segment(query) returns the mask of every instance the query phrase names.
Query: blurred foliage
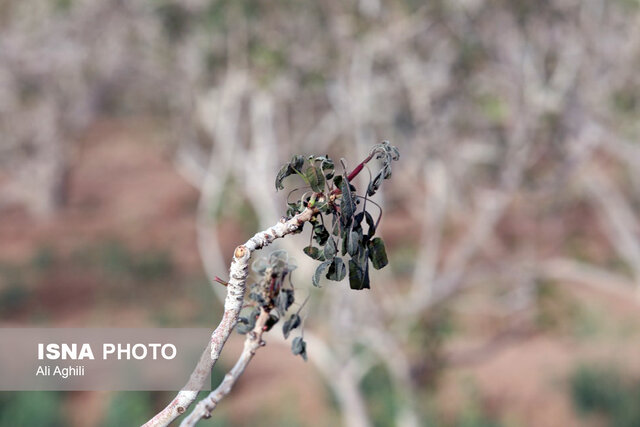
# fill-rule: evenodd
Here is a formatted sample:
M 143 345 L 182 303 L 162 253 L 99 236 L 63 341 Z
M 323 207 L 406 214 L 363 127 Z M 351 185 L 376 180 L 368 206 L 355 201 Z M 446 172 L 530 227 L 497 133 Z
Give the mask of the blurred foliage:
M 394 418 L 397 408 L 396 397 L 391 379 L 383 366 L 376 366 L 370 370 L 364 378 L 361 384 L 362 392 L 366 399 L 368 409 L 375 426 L 385 426 L 394 425 Z
M 136 295 L 141 288 L 146 290 L 146 298 L 150 298 L 165 291 L 177 273 L 175 264 L 169 250 L 155 250 L 131 251 L 121 240 L 109 239 L 78 248 L 68 255 L 60 254 L 51 243 L 47 243 L 36 246 L 31 256 L 19 263 L 0 263 L 0 316 L 7 318 L 18 315 L 29 314 L 32 319 L 42 321 L 48 317 L 47 310 L 55 309 L 55 301 L 70 280 L 76 284 L 79 278 L 90 281 L 79 296 L 72 287 L 68 287 L 67 299 L 71 301 L 75 298 L 91 299 L 96 295 L 100 303 L 121 301 L 125 298 L 130 302 L 141 295 Z M 202 303 L 202 309 L 193 312 L 194 316 L 203 315 L 203 311 L 212 316 L 211 299 L 197 299 Z M 174 306 L 165 313 L 170 315 Z M 93 286 L 96 282 L 101 286 Z M 208 308 L 203 305 L 209 303 Z
M 492 418 L 483 407 L 477 387 L 473 386 L 469 381 L 462 385 L 464 389 L 464 398 L 461 403 L 461 411 L 451 420 L 445 419 L 435 405 L 433 390 L 420 393 L 419 400 L 420 408 L 427 425 L 434 426 L 481 427 L 497 427 L 501 425 L 498 421 Z M 395 389 L 391 379 L 384 367 L 377 365 L 369 371 L 363 379 L 361 386 L 373 424 L 377 426 L 395 425 L 397 412 L 399 408 L 398 401 L 399 397 Z
M 578 306 L 574 299 L 555 282 L 541 279 L 536 282 L 536 325 L 539 329 L 547 331 L 570 330 L 578 314 Z
M 32 268 L 39 272 L 45 272 L 49 270 L 55 266 L 56 261 L 56 257 L 55 248 L 48 245 L 44 245 L 39 247 L 33 255 L 30 263 Z
M 108 240 L 84 251 L 82 256 L 87 263 L 94 267 L 98 267 L 108 276 L 115 278 L 128 278 L 135 281 L 142 282 L 160 280 L 170 278 L 174 270 L 173 262 L 169 253 L 164 250 L 151 250 L 139 253 L 135 253 L 129 250 L 122 242 L 115 240 Z
M 420 411 L 422 415 L 423 425 L 433 427 L 498 427 L 511 424 L 502 423 L 499 418 L 490 413 L 484 405 L 478 387 L 470 380 L 465 380 L 458 386 L 462 388 L 462 394 L 458 409 L 455 414 L 444 414 L 438 406 L 438 401 L 434 392 L 430 391 L 422 393 L 420 399 Z
M 35 426 L 49 427 L 66 426 L 68 423 L 63 416 L 63 408 L 62 406 L 64 393 L 60 392 L 46 391 L 32 391 L 28 392 L 0 392 L 0 427 Z
M 5 316 L 11 316 L 26 309 L 33 296 L 33 287 L 29 285 L 43 274 L 47 272 L 51 266 L 51 262 L 52 253 L 49 248 L 38 248 L 33 256 L 31 262 L 17 263 L 0 263 L 0 317 Z M 46 252 L 45 256 L 41 258 L 40 255 Z
M 149 419 L 149 415 L 152 411 L 150 392 L 119 392 L 113 394 L 110 399 L 102 427 L 118 427 L 128 425 L 142 425 Z
M 577 299 L 560 284 L 554 281 L 543 279 L 536 281 L 536 312 L 535 323 L 537 328 L 542 331 L 559 333 L 572 336 L 581 340 L 590 340 L 609 332 L 611 326 L 607 320 L 607 315 L 596 308 L 582 303 Z
M 0 316 L 11 314 L 23 309 L 30 297 L 30 291 L 25 284 L 24 269 L 17 265 L 2 263 L 0 265 L 0 295 Z
M 267 404 L 260 407 L 243 425 L 251 426 L 258 425 L 268 427 L 294 427 L 303 425 L 304 415 L 300 413 L 299 395 L 288 391 L 283 392 L 278 392 L 279 396 L 279 401 L 287 403 L 279 405 Z
M 630 378 L 617 367 L 601 365 L 586 365 L 579 367 L 570 377 L 570 389 L 574 405 L 578 411 L 584 414 L 597 414 L 606 418 L 607 424 L 613 427 L 630 427 L 640 425 L 640 380 Z
M 25 286 L 15 282 L 12 282 L 8 287 L 4 288 L 0 291 L 0 316 L 21 310 L 26 304 L 30 297 L 30 292 L 25 287 Z
M 464 383 L 465 396 L 466 395 L 462 409 L 454 425 L 460 427 L 500 427 L 501 423 L 493 419 L 482 406 L 478 388 L 472 383 Z
M 425 312 L 421 316 L 420 320 L 411 331 L 411 339 L 419 353 L 414 357 L 415 361 L 413 366 L 414 380 L 423 387 L 430 390 L 437 389 L 438 383 L 439 375 L 443 373 L 446 366 L 445 344 L 447 339 L 451 337 L 456 331 L 456 323 L 453 311 L 447 304 L 440 304 Z

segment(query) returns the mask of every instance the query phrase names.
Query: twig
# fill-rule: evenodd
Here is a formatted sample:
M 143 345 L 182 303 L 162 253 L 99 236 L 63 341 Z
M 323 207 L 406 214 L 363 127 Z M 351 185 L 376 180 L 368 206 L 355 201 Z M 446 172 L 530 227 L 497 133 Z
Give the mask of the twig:
M 197 404 L 192 413 L 182 421 L 181 426 L 184 427 L 195 426 L 198 421 L 209 418 L 219 402 L 229 393 L 252 359 L 258 349 L 266 344 L 262 338 L 267 320 L 269 319 L 269 313 L 262 308 L 260 314 L 256 322 L 254 329 L 247 335 L 242 353 L 233 367 L 227 374 L 219 386 Z
M 587 189 L 595 199 L 596 205 L 605 225 L 610 242 L 632 271 L 637 295 L 640 299 L 640 241 L 635 237 L 640 227 L 632 206 L 608 177 L 595 164 L 587 174 L 582 174 L 581 178 Z

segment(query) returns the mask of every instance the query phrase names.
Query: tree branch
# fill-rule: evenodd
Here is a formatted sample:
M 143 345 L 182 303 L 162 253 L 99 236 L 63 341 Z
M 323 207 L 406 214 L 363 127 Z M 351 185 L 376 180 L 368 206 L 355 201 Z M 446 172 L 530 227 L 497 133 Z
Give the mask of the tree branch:
M 264 346 L 265 342 L 262 339 L 266 323 L 269 318 L 269 313 L 261 308 L 260 314 L 257 320 L 254 329 L 247 335 L 242 353 L 233 367 L 227 374 L 219 386 L 197 404 L 192 413 L 185 419 L 181 422 L 181 427 L 195 426 L 198 421 L 209 418 L 219 402 L 229 393 L 252 359 L 259 347 Z
M 243 304 L 249 265 L 251 253 L 271 244 L 275 239 L 280 238 L 297 231 L 319 211 L 313 208 L 306 208 L 304 211 L 288 220 L 284 220 L 262 232 L 257 233 L 243 245 L 236 247 L 230 269 L 230 277 L 225 300 L 223 317 L 212 335 L 210 343 L 210 354 L 205 350 L 198 364 L 194 370 L 187 384 L 167 406 L 144 425 L 144 427 L 153 427 L 166 426 L 185 412 L 187 407 L 194 401 L 199 390 L 201 390 L 208 375 L 218 358 L 226 341 L 237 323 L 238 317 Z

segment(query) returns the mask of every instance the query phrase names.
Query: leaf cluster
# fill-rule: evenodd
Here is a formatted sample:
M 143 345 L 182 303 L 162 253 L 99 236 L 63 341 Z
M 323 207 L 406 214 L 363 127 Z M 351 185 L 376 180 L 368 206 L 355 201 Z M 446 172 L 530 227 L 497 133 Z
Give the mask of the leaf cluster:
M 288 204 L 287 216 L 292 217 L 307 208 L 314 208 L 314 214 L 309 222 L 312 226 L 309 245 L 302 250 L 308 256 L 320 262 L 312 277 L 312 285 L 319 286 L 323 276 L 330 280 L 341 281 L 348 276 L 351 289 L 370 289 L 369 266 L 379 270 L 388 264 L 384 241 L 375 235 L 383 212 L 378 205 L 368 199 L 378 191 L 382 181 L 391 177 L 391 163 L 399 159 L 398 150 L 386 141 L 373 147 L 368 156 L 351 174 L 336 175 L 334 161 L 328 156 L 304 156 L 296 155 L 279 170 L 275 182 L 276 190 L 284 189 L 283 181 L 289 176 L 296 175 L 302 179 L 308 189 L 299 200 Z M 300 312 L 304 303 L 293 313 L 290 309 L 295 302 L 295 290 L 288 274 L 296 268 L 284 251 L 276 251 L 267 258 L 260 258 L 253 263 L 252 268 L 260 279 L 250 287 L 248 309 L 239 319 L 236 331 L 246 334 L 255 328 L 257 319 L 263 309 L 270 315 L 264 327 L 268 331 L 281 320 L 285 319 L 281 330 L 286 340 L 293 330 L 302 326 Z M 371 178 L 364 196 L 358 195 L 355 187 L 350 181 L 373 157 L 381 162 L 380 170 Z M 306 343 L 301 335 L 293 338 L 291 350 L 294 355 L 299 355 L 307 360 Z M 372 205 L 378 208 L 376 220 L 368 208 Z
M 311 219 L 312 231 L 309 245 L 302 250 L 306 255 L 320 262 L 312 277 L 312 285 L 319 286 L 323 276 L 329 280 L 342 281 L 348 274 L 350 287 L 357 290 L 370 288 L 369 265 L 378 270 L 385 267 L 388 261 L 383 240 L 375 235 L 382 212 L 378 211 L 376 220 L 367 208 L 375 204 L 367 199 L 378 191 L 382 181 L 391 177 L 391 163 L 399 159 L 399 151 L 387 141 L 372 147 L 368 159 L 359 166 L 360 170 L 367 161 L 373 158 L 378 159 L 381 164 L 380 170 L 369 182 L 365 196 L 358 195 L 347 174 L 334 175 L 334 163 L 328 156 L 314 157 L 293 156 L 292 160 L 282 167 L 276 179 L 276 189 L 284 189 L 282 181 L 288 176 L 298 174 L 311 189 L 311 195 L 289 205 L 288 215 L 292 216 L 300 212 L 306 207 L 315 207 L 318 213 Z
M 276 251 L 267 258 L 259 258 L 252 264 L 252 269 L 260 279 L 250 287 L 248 307 L 244 315 L 240 316 L 236 330 L 242 334 L 248 333 L 255 328 L 256 322 L 262 309 L 269 313 L 269 318 L 264 327 L 267 332 L 282 319 L 286 319 L 283 323 L 282 331 L 286 340 L 292 331 L 302 325 L 300 314 L 301 307 L 296 311 L 287 315 L 295 301 L 295 291 L 290 279 L 290 274 L 296 267 L 285 251 Z M 292 345 L 292 352 L 296 355 L 300 354 L 306 361 L 306 344 L 302 340 L 302 348 L 300 343 L 294 340 L 296 345 Z
M 283 180 L 288 176 L 296 174 L 301 177 L 310 188 L 315 192 L 319 193 L 323 191 L 327 181 L 334 177 L 334 162 L 327 156 L 310 156 L 306 159 L 300 155 L 293 155 L 291 161 L 282 166 L 276 177 L 275 185 L 277 190 L 284 190 Z
M 313 238 L 318 246 L 310 245 L 304 249 L 305 253 L 315 259 L 321 261 L 312 278 L 313 286 L 319 286 L 323 273 L 328 280 L 339 281 L 344 279 L 348 272 L 350 288 L 358 290 L 370 288 L 369 263 L 376 269 L 380 269 L 387 265 L 388 261 L 384 244 L 380 237 L 375 237 L 377 222 L 366 208 L 366 202 L 358 212 L 354 188 L 349 183 L 347 178 L 343 176 L 340 183 L 342 195 L 339 207 L 332 219 L 332 232 L 325 242 L 319 237 L 324 237 L 324 224 L 318 221 L 314 226 Z

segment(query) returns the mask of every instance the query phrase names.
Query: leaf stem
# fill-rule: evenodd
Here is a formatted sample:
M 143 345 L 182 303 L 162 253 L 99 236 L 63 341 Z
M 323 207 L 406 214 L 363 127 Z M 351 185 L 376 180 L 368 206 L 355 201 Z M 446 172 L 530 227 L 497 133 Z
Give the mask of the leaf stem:
M 375 153 L 376 152 L 373 152 L 359 164 L 348 174 L 346 179 L 350 182 L 351 181 L 361 172 L 364 167 L 373 157 Z M 341 190 L 339 188 L 335 188 L 337 189 L 332 190 L 330 194 L 332 195 L 336 195 L 341 194 Z
M 367 163 L 372 159 L 375 153 L 376 152 L 372 152 L 371 154 L 359 164 L 356 167 L 347 177 L 347 180 L 350 181 L 352 180 L 358 175 L 365 165 Z

